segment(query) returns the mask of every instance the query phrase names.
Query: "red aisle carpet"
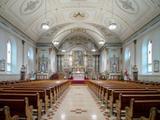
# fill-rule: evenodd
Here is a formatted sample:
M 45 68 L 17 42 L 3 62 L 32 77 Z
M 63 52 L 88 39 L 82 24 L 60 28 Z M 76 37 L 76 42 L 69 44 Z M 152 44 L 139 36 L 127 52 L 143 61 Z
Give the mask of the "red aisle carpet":
M 77 80 L 69 79 L 71 82 L 71 84 L 85 84 L 88 79 L 82 80 Z

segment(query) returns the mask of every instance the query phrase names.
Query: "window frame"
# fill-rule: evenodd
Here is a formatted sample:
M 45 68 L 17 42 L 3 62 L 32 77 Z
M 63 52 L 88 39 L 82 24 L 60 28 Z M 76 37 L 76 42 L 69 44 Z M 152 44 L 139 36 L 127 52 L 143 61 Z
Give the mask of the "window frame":
M 153 45 L 151 40 L 149 40 L 147 44 L 147 71 L 148 73 L 152 73 L 153 71 L 153 61 L 152 57 L 153 49 L 152 51 Z M 151 69 L 151 70 L 150 71 L 150 69 Z
M 6 53 L 6 70 L 7 72 L 11 72 L 12 70 L 12 44 L 10 40 L 8 41 L 7 42 L 6 47 L 7 45 L 6 49 L 7 47 L 6 51 L 7 55 Z

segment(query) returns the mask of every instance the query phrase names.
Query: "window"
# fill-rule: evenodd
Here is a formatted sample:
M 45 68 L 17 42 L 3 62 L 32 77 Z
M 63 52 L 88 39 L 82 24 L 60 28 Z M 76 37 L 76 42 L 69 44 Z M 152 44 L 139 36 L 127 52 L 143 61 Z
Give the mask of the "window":
M 11 41 L 8 41 L 7 44 L 7 72 L 11 72 L 12 58 L 12 50 Z
M 131 72 L 131 65 L 130 64 L 131 56 L 129 48 L 127 48 L 126 47 L 124 56 L 125 62 L 125 68 L 130 74 Z
M 33 61 L 34 63 L 33 58 L 34 60 L 33 56 L 34 52 L 33 54 L 33 50 L 34 49 L 30 48 L 29 47 L 27 55 L 28 57 L 28 64 L 27 68 L 29 68 L 27 70 L 29 73 L 33 71 L 34 69 L 34 65 Z
M 150 41 L 148 42 L 147 51 L 147 68 L 148 72 L 152 72 L 152 41 Z

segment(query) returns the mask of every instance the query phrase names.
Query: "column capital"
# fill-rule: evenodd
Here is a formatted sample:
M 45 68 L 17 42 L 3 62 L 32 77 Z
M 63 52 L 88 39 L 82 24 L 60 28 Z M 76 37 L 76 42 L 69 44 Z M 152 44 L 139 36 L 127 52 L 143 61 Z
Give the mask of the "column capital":
M 136 38 L 133 42 L 134 42 L 135 45 L 137 42 Z
M 23 46 L 25 43 L 25 41 L 23 39 L 22 42 Z

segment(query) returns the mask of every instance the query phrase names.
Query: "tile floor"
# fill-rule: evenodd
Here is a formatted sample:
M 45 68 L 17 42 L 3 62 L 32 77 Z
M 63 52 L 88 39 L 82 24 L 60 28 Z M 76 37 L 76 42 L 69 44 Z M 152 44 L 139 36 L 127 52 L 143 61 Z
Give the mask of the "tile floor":
M 62 100 L 58 105 L 51 107 L 53 108 L 49 110 L 47 114 L 42 117 L 42 120 L 106 120 L 103 114 L 103 112 L 101 112 L 98 105 L 97 105 L 95 100 L 89 91 L 90 90 L 86 87 L 88 86 L 70 86 L 69 90 L 67 92 L 62 99 Z

